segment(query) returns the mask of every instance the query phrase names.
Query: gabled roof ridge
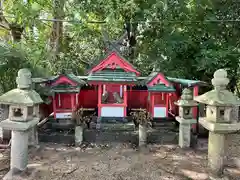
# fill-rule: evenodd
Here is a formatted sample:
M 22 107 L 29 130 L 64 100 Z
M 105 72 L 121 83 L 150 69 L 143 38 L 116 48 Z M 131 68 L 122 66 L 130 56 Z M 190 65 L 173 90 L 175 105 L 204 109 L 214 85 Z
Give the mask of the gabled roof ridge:
M 72 81 L 78 84 L 86 84 L 86 82 L 77 76 L 72 73 L 64 74 L 66 73 L 62 73 L 56 76 L 52 79 L 49 81 L 53 82 L 57 80 L 62 76 L 64 76 L 71 80 Z M 72 76 L 74 77 L 71 77 Z
M 166 84 L 164 82 L 165 86 L 167 84 L 169 85 L 167 86 L 172 86 L 172 83 L 167 79 L 163 73 L 154 71 L 150 73 L 150 75 L 145 79 L 147 80 L 144 80 L 146 85 L 148 85 L 153 81 L 159 76 L 161 76 L 162 77 L 165 82 L 166 80 Z
M 99 67 L 109 60 L 110 57 L 111 59 L 111 56 L 115 56 L 114 55 L 119 57 L 119 61 L 124 65 L 127 67 L 124 67 L 128 70 L 133 72 L 137 74 L 138 75 L 140 75 L 140 71 L 139 73 L 134 66 L 129 62 L 117 51 L 112 51 L 108 53 L 103 60 L 91 69 L 88 73 L 88 74 L 94 71 L 99 71 L 97 70 L 101 69 L 101 67 Z

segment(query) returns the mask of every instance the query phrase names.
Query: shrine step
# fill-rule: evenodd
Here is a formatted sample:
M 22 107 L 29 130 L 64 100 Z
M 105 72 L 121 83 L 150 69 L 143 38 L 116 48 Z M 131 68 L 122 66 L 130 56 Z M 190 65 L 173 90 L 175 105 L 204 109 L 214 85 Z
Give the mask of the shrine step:
M 96 123 L 91 123 L 90 125 L 90 129 L 94 129 L 102 131 L 134 131 L 135 129 L 135 124 L 132 122 L 122 123 L 124 122 L 111 123 L 107 123 L 100 122 Z
M 52 130 L 53 129 L 49 129 L 49 131 L 48 132 L 44 131 L 46 132 L 40 131 L 38 132 L 38 136 L 39 142 L 52 143 L 56 143 L 70 145 L 74 145 L 75 141 L 75 134 L 73 130 L 71 131 L 61 131 L 57 132 Z
M 101 123 L 125 123 L 129 122 L 128 117 L 127 118 L 119 117 L 100 117 L 99 120 Z
M 121 142 L 136 143 L 138 135 L 136 131 L 105 131 L 90 129 L 85 129 L 84 132 L 84 138 L 83 136 L 84 142 L 91 143 L 104 143 Z
M 85 143 L 98 143 L 96 144 L 112 143 L 117 142 L 138 144 L 138 130 L 134 131 L 99 131 L 91 129 L 85 129 L 84 132 L 84 136 L 83 138 Z M 147 133 L 148 134 L 147 138 L 147 142 L 149 143 L 153 143 L 168 144 L 166 143 L 176 144 L 178 141 L 178 133 L 167 131 L 153 129 L 149 129 Z
M 45 123 L 45 128 L 55 130 L 65 130 L 74 129 L 75 126 L 71 119 L 58 119 L 56 120 L 52 118 L 51 119 L 50 118 L 46 124 Z
M 164 118 L 166 119 L 156 119 L 152 121 L 152 128 L 161 130 L 165 130 L 164 129 L 176 132 L 178 129 L 176 123 L 177 121 L 173 120 L 175 119 Z
M 88 129 L 84 129 L 83 138 L 84 142 L 87 143 L 95 143 L 99 144 L 110 143 L 117 143 L 115 142 L 124 143 L 129 143 L 138 144 L 138 130 L 132 131 L 124 131 L 120 130 L 120 131 L 107 129 L 105 130 Z M 39 142 L 47 142 L 63 144 L 69 145 L 73 145 L 75 141 L 75 136 L 74 131 L 68 132 L 70 131 L 54 132 L 50 129 L 49 132 L 41 132 L 41 130 L 38 134 Z M 178 139 L 178 133 L 172 132 L 166 129 L 155 129 L 149 128 L 147 133 L 148 135 L 147 139 L 148 143 L 158 143 L 162 144 L 171 143 L 176 144 Z

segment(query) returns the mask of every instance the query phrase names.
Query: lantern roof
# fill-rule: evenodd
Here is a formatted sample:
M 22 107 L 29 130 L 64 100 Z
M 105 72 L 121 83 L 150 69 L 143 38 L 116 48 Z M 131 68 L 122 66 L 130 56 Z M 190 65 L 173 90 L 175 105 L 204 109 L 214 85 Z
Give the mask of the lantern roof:
M 17 84 L 17 88 L 9 91 L 1 96 L 0 97 L 0 103 L 2 104 L 13 105 L 17 105 L 34 106 L 32 105 L 43 103 L 43 101 L 40 96 L 36 91 L 32 89 L 32 85 L 31 72 L 27 69 L 21 69 L 18 71 L 18 75 L 16 79 Z
M 15 105 L 19 105 L 34 106 L 32 105 L 43 103 L 43 101 L 38 93 L 34 90 L 26 90 L 18 89 L 18 88 L 9 91 L 1 96 L 0 97 L 0 103 L 2 104 Z
M 190 89 L 186 88 L 185 88 L 182 93 L 181 97 L 175 104 L 179 106 L 183 106 L 181 107 L 185 106 L 192 107 L 199 105 L 198 104 L 197 102 L 193 100 L 193 93 Z
M 240 106 L 240 101 L 237 96 L 236 96 L 231 92 L 226 89 L 227 86 L 229 82 L 229 79 L 227 78 L 227 74 L 226 70 L 222 69 L 220 69 L 216 71 L 215 70 L 214 77 L 212 80 L 212 84 L 214 87 L 214 89 L 206 93 L 199 96 L 194 97 L 194 100 L 200 103 L 201 103 L 214 106 Z

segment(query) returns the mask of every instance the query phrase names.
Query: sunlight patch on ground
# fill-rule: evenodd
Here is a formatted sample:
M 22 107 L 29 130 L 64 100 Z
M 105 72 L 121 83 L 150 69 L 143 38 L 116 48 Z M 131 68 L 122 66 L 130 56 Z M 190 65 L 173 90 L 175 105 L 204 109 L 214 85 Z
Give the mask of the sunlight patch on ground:
M 185 169 L 183 169 L 181 170 L 184 175 L 194 180 L 207 180 L 208 179 L 208 175 L 205 173 L 201 173 Z
M 188 159 L 190 159 L 181 155 L 172 155 L 171 158 L 172 156 L 172 160 L 177 161 L 183 161 Z

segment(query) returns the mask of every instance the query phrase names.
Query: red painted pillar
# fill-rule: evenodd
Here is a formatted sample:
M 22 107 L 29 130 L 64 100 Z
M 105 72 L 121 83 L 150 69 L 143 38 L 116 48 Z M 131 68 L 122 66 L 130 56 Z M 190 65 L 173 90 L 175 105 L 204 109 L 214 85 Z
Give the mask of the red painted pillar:
M 76 95 L 72 93 L 70 94 L 71 98 L 71 108 L 73 111 L 74 107 L 74 95 Z
M 78 93 L 76 93 L 75 96 L 76 106 L 80 107 L 79 106 L 79 96 L 80 92 Z
M 127 115 L 127 85 L 123 85 L 125 86 L 122 86 L 123 90 L 124 102 L 124 117 L 128 116 Z
M 166 117 L 168 117 L 169 105 L 169 93 L 165 93 L 166 95 Z
M 132 85 L 130 85 L 129 95 L 128 99 L 130 99 L 131 102 L 132 98 Z M 131 108 L 133 107 L 128 107 Z M 128 100 L 128 101 L 129 101 L 130 100 Z
M 147 93 L 147 99 L 146 103 L 147 101 L 146 107 L 148 112 L 152 112 L 150 110 L 150 104 L 149 106 L 150 98 L 150 93 L 151 92 L 147 91 L 148 95 Z
M 155 105 L 154 101 L 156 100 L 154 100 L 155 96 L 154 98 L 154 93 L 151 93 L 151 107 L 152 117 L 154 117 L 154 105 Z
M 98 117 L 101 117 L 101 101 L 102 97 L 101 99 L 102 95 L 102 85 L 98 85 Z
M 193 89 L 193 96 L 198 96 L 199 87 L 198 86 L 194 86 Z M 197 107 L 193 107 L 192 111 L 193 115 L 193 118 L 196 119 L 198 115 L 197 112 Z M 192 127 L 195 131 L 196 129 L 196 124 L 193 124 Z
M 52 95 L 52 99 L 53 109 L 54 119 L 56 119 L 56 101 L 55 96 L 56 98 L 55 93 L 53 97 Z
M 193 96 L 198 96 L 199 91 L 199 87 L 198 86 L 194 86 L 193 91 Z M 197 107 L 194 107 L 193 110 L 193 117 L 196 118 L 197 118 Z

